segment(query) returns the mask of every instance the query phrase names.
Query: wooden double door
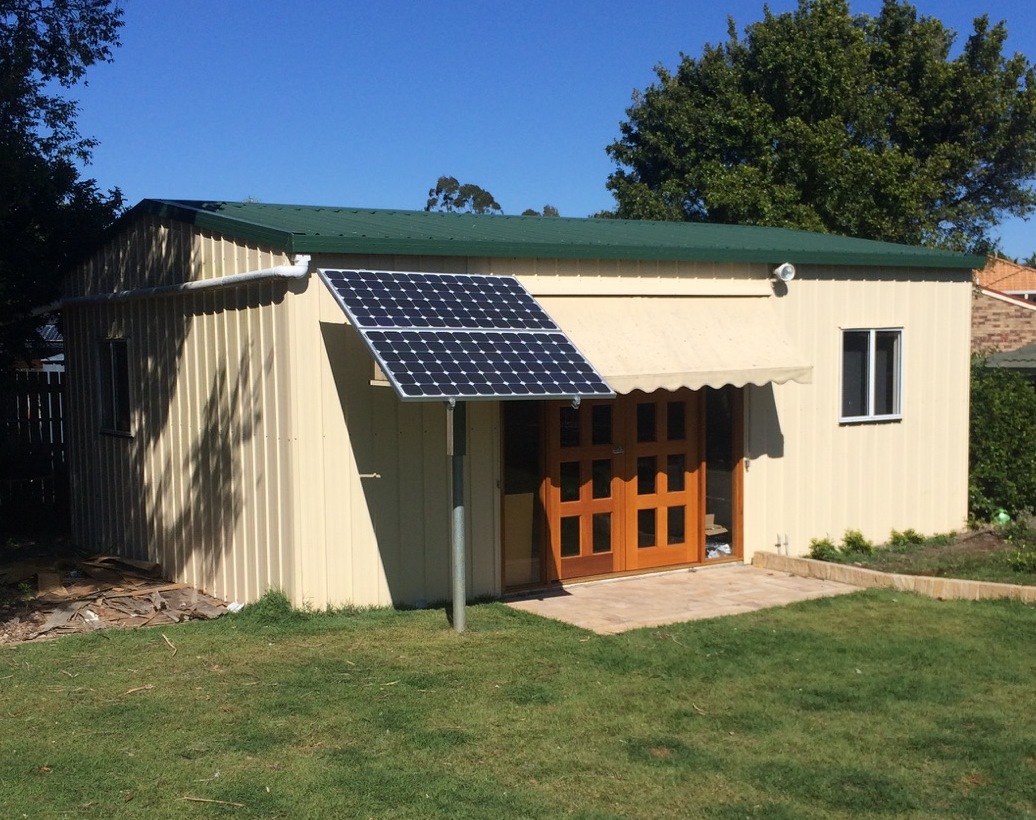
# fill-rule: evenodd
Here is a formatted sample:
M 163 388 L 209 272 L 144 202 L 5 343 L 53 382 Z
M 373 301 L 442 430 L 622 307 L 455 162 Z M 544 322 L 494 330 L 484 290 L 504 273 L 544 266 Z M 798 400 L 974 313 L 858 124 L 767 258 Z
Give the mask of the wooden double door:
M 637 392 L 608 400 L 584 400 L 577 409 L 566 403 L 552 403 L 547 410 L 547 479 L 543 487 L 547 524 L 549 581 L 697 562 L 704 560 L 704 482 L 702 422 L 703 402 L 701 392 L 683 391 L 646 394 Z

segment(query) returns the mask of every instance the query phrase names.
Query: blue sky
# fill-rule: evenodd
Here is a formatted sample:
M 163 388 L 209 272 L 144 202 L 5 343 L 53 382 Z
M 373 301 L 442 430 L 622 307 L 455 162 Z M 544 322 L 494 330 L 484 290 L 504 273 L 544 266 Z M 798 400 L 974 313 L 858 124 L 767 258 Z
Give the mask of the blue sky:
M 617 136 L 633 91 L 652 84 L 655 64 L 675 67 L 682 52 L 696 57 L 705 43 L 725 40 L 728 14 L 740 29 L 762 17 L 763 0 L 729 0 L 725 3 L 667 0 L 561 0 L 514 3 L 380 0 L 310 0 L 298 3 L 269 0 L 124 0 L 125 22 L 114 64 L 93 67 L 87 88 L 78 88 L 81 131 L 101 141 L 86 172 L 104 188 L 119 186 L 131 204 L 148 197 L 240 200 L 251 196 L 263 202 L 421 209 L 436 178 L 447 173 L 490 190 L 508 214 L 552 203 L 564 216 L 585 216 L 614 205 L 605 181 L 614 167 L 604 150 Z M 1036 3 L 999 3 L 990 18 L 1008 20 L 1008 52 L 1020 51 L 1036 63 Z M 937 17 L 964 38 L 988 5 L 977 0 L 918 0 L 919 12 Z M 1036 251 L 1036 221 L 1013 220 L 1000 231 L 1004 252 L 1021 257 Z M 852 11 L 876 14 L 881 0 L 855 0 Z M 770 0 L 774 13 L 794 8 L 795 0 Z

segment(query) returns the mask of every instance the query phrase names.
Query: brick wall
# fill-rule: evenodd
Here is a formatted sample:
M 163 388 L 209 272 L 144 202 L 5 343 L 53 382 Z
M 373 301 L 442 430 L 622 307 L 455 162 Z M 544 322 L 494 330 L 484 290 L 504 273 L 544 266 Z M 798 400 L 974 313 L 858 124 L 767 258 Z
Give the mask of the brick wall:
M 1036 343 L 1036 304 L 975 287 L 972 308 L 972 335 L 971 346 L 972 352 L 984 353 L 1014 350 L 1024 345 Z

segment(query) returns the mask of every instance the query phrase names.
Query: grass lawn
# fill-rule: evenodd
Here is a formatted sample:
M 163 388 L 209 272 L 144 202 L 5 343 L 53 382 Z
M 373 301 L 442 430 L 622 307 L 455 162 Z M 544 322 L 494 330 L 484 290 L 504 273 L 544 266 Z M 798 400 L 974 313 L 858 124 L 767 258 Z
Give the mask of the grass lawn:
M 900 593 L 870 591 L 744 615 L 602 637 L 489 603 L 469 609 L 469 633 L 451 633 L 441 611 L 311 615 L 287 612 L 270 598 L 234 617 L 161 629 L 98 633 L 0 650 L 0 800 L 3 817 L 557 817 L 968 817 L 1036 816 L 1036 608 L 1010 602 L 939 602 Z

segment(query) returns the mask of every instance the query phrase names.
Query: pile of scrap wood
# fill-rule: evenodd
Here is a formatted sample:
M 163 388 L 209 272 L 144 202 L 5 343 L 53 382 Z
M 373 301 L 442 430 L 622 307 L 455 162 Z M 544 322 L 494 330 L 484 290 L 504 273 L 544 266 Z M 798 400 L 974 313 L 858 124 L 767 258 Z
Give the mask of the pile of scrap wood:
M 228 611 L 224 603 L 184 584 L 163 581 L 160 566 L 156 563 L 114 556 L 95 556 L 87 559 L 50 561 L 28 560 L 0 567 L 0 584 L 19 587 L 23 599 L 17 607 L 8 606 L 6 620 L 0 624 L 0 640 L 17 641 L 111 628 L 130 628 L 171 624 L 194 619 L 213 619 Z

